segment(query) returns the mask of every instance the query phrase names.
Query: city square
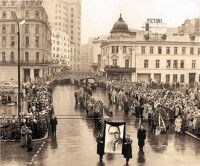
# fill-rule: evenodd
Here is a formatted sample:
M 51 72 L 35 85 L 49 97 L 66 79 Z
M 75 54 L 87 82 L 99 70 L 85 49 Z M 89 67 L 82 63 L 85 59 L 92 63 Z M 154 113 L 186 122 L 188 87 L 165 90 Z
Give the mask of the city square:
M 148 4 L 146 0 L 138 1 L 128 0 L 124 2 L 117 0 L 100 1 L 94 0 L 0 0 L 0 6 L 0 129 L 1 139 L 0 146 L 1 154 L 0 165 L 4 166 L 33 165 L 44 166 L 48 165 L 77 166 L 116 166 L 127 165 L 156 166 L 160 165 L 173 166 L 199 165 L 200 161 L 200 61 L 200 21 L 198 13 L 199 0 L 185 0 L 185 7 L 178 1 L 164 1 L 160 3 L 156 0 Z M 143 7 L 144 17 L 137 8 L 139 8 Z M 170 7 L 170 12 L 164 9 Z M 181 10 L 177 14 L 176 9 Z

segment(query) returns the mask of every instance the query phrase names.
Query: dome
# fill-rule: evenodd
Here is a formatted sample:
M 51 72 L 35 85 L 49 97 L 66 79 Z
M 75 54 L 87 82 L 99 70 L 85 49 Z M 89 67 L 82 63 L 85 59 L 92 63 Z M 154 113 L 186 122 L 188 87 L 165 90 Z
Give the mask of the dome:
M 129 33 L 128 25 L 127 24 L 123 19 L 121 13 L 120 16 L 118 20 L 119 21 L 116 21 L 111 31 L 111 33 L 125 33 L 123 32 L 128 33 Z

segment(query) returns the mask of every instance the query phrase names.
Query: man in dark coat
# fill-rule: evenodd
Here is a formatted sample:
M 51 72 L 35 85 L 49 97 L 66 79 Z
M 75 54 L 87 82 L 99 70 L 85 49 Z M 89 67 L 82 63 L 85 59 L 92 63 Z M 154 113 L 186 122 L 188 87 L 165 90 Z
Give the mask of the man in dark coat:
M 99 160 L 102 161 L 103 157 L 104 153 L 105 155 L 104 150 L 104 143 L 103 138 L 100 133 L 97 135 L 97 140 L 96 138 L 97 144 L 97 153 L 99 156 Z
M 51 124 L 52 134 L 54 135 L 55 134 L 56 136 L 57 123 L 57 117 L 53 117 L 50 122 Z
M 28 152 L 33 150 L 33 143 L 32 136 L 32 132 L 29 128 L 27 134 L 27 152 Z
M 142 124 L 138 130 L 137 134 L 138 144 L 140 151 L 143 151 L 143 148 L 145 144 L 146 135 L 146 131 L 143 126 Z

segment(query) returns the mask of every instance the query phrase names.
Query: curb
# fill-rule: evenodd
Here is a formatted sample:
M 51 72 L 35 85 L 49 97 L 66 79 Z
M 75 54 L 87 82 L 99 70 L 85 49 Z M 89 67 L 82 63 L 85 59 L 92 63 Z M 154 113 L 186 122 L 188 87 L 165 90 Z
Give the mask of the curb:
M 39 139 L 33 139 L 33 142 L 36 142 L 44 140 L 48 138 L 48 131 L 47 131 L 44 137 Z M 20 142 L 20 140 L 1 140 L 1 142 Z
M 187 134 L 192 137 L 199 141 L 200 141 L 200 138 L 199 138 L 196 136 L 186 131 L 186 135 Z

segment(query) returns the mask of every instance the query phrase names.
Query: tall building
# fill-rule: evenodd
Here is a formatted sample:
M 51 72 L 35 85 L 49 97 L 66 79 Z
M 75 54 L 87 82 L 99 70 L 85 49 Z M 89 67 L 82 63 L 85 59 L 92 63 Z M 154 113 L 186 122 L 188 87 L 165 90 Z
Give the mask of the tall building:
M 80 70 L 80 52 L 81 32 L 81 0 L 43 0 L 43 4 L 46 10 L 49 17 L 50 22 L 54 31 L 58 32 L 65 36 L 68 35 L 69 40 L 70 44 L 70 48 L 65 48 L 67 47 L 59 45 L 60 49 L 70 49 L 70 51 L 73 46 L 73 56 L 72 58 L 70 54 L 71 59 L 70 63 L 72 70 Z M 58 48 L 58 45 L 57 45 L 53 43 L 52 48 Z M 52 53 L 53 60 L 54 59 L 55 59 L 53 55 Z M 72 46 L 71 48 L 71 44 L 73 44 Z M 65 60 L 68 61 L 68 59 Z
M 163 82 L 174 83 L 172 82 L 189 83 L 200 82 L 200 37 L 198 36 L 191 37 L 190 35 L 174 34 L 152 34 L 148 32 L 144 31 L 142 33 L 134 32 L 136 33 L 130 31 L 127 24 L 120 15 L 119 20 L 115 23 L 108 38 L 106 42 L 102 43 L 101 48 L 101 68 L 105 75 L 110 78 L 119 80 L 126 79 L 134 81 L 144 82 L 148 82 L 151 80 L 158 82 Z
M 49 63 L 51 56 L 51 29 L 45 9 L 44 9 L 40 0 L 36 0 L 30 1 L 21 0 L 19 1 L 0 1 L 0 81 L 10 81 L 12 78 L 15 82 L 18 76 L 17 72 L 18 56 L 18 36 L 17 38 L 18 27 L 11 13 L 11 10 L 15 12 L 19 21 L 25 20 L 25 23 L 19 27 L 20 31 L 20 42 L 21 76 L 21 81 L 25 81 L 30 77 L 33 81 L 35 77 L 43 77 L 49 74 Z
M 179 33 L 184 33 L 182 34 L 186 33 L 192 35 L 200 35 L 200 18 L 196 18 L 192 19 L 189 19 L 185 20 L 185 21 L 179 28 Z
M 89 40 L 87 44 L 83 44 L 81 47 L 81 55 L 80 57 L 81 61 L 80 66 L 81 64 L 81 70 L 83 70 L 95 72 L 99 69 L 100 69 L 99 62 L 99 57 L 101 53 L 101 44 L 106 41 L 108 36 L 106 35 L 101 35 L 101 36 L 89 38 Z M 86 52 L 87 49 L 87 54 Z

